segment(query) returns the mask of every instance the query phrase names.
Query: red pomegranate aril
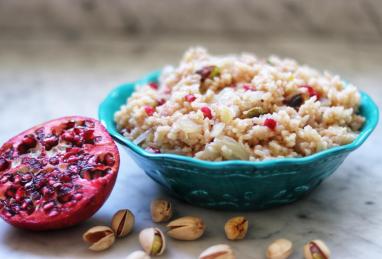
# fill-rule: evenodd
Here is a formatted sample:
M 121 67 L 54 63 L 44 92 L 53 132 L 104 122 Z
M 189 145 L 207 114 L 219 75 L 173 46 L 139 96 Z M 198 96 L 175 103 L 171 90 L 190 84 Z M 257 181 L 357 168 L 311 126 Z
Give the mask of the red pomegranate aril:
M 94 143 L 94 130 L 86 130 L 85 132 L 84 130 L 83 136 L 85 143 L 91 144 Z
M 5 158 L 1 157 L 0 158 L 0 171 L 3 171 L 9 168 L 10 164 L 9 163 Z
M 111 153 L 107 153 L 106 155 L 105 153 L 104 160 L 105 165 L 109 166 L 113 166 L 115 162 L 114 157 Z
M 71 142 L 75 141 L 74 140 L 74 133 L 72 132 L 66 132 L 62 134 L 61 137 L 64 141 Z
M 6 174 L 4 175 L 0 178 L 0 183 L 3 184 L 4 184 L 9 181 L 9 175 Z
M 29 135 L 25 135 L 20 144 L 18 145 L 17 150 L 19 154 L 24 154 L 28 152 L 29 150 L 30 149 L 36 147 L 37 143 L 37 141 L 34 135 L 30 134 Z
M 205 118 L 212 119 L 213 115 L 212 117 L 212 112 L 210 108 L 205 106 L 201 108 L 201 112 L 203 113 L 204 117 Z
M 149 85 L 152 89 L 157 90 L 158 88 L 158 83 L 154 82 L 150 82 L 152 83 L 149 83 Z
M 319 94 L 312 86 L 308 85 L 303 85 L 299 87 L 306 88 L 309 96 L 311 97 L 316 96 L 318 98 L 319 98 Z
M 49 211 L 54 208 L 55 204 L 53 201 L 51 201 L 46 203 L 45 203 L 42 208 L 43 208 L 43 210 L 47 212 L 48 211 Z
M 160 106 L 166 103 L 166 99 L 162 98 L 157 100 L 157 105 Z
M 196 100 L 196 98 L 193 94 L 189 94 L 185 96 L 185 99 L 186 101 L 191 103 L 192 102 Z
M 19 187 L 21 188 L 17 189 L 15 196 L 15 200 L 17 201 L 21 201 L 23 198 L 25 194 L 25 189 L 23 187 Z
M 76 201 L 80 201 L 82 199 L 83 195 L 80 193 L 75 193 L 77 194 L 73 194 L 75 195 L 73 196 Z
M 58 137 L 53 135 L 53 136 L 48 137 L 44 138 L 44 141 L 43 139 L 42 143 L 45 147 L 45 149 L 49 151 L 50 150 L 54 147 L 58 145 L 59 141 Z
M 156 109 L 151 106 L 145 106 L 144 109 L 146 113 L 148 116 L 152 116 L 154 114 L 155 110 Z
M 277 123 L 274 119 L 270 118 L 267 118 L 266 120 L 265 118 L 264 125 L 265 126 L 272 130 L 276 130 L 275 129 L 277 125 Z
M 17 190 L 16 187 L 17 186 L 12 185 L 9 187 L 8 188 L 5 193 L 5 196 L 10 198 L 14 198 L 15 195 Z
M 56 157 L 52 157 L 49 159 L 49 163 L 52 165 L 58 165 L 59 163 L 59 159 Z
M 243 85 L 243 89 L 246 91 L 251 91 L 249 90 L 254 91 L 257 89 L 253 86 L 249 85 L 245 84 L 247 85 Z

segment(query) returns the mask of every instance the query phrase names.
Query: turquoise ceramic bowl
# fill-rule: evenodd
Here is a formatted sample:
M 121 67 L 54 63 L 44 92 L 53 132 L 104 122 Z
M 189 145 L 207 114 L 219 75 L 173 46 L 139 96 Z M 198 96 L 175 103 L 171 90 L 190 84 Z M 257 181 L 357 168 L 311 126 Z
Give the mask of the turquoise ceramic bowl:
M 366 117 L 366 122 L 359 136 L 353 143 L 323 151 L 307 157 L 299 158 L 287 158 L 256 162 L 246 161 L 228 161 L 218 162 L 202 161 L 189 157 L 172 154 L 154 154 L 146 151 L 133 143 L 118 132 L 113 119 L 114 113 L 123 105 L 134 90 L 135 86 L 148 82 L 156 81 L 160 72 L 157 71 L 136 82 L 124 84 L 113 90 L 99 106 L 99 117 L 115 140 L 125 147 L 129 154 L 146 173 L 151 178 L 162 186 L 173 195 L 191 204 L 215 209 L 234 210 L 250 210 L 263 209 L 286 204 L 293 202 L 310 192 L 338 168 L 350 152 L 361 146 L 377 125 L 379 114 L 377 106 L 367 94 L 362 93 L 360 113 Z

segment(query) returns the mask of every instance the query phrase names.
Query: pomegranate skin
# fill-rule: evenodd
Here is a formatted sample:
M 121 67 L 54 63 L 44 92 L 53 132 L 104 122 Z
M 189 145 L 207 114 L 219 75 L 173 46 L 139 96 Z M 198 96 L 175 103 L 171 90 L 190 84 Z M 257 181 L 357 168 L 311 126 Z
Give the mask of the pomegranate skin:
M 21 133 L 7 141 L 0 149 L 0 158 L 2 165 L 0 172 L 0 217 L 15 227 L 37 231 L 60 229 L 72 226 L 84 221 L 89 218 L 102 206 L 109 196 L 114 186 L 118 173 L 120 162 L 118 148 L 102 124 L 95 119 L 79 116 L 68 116 L 43 123 Z

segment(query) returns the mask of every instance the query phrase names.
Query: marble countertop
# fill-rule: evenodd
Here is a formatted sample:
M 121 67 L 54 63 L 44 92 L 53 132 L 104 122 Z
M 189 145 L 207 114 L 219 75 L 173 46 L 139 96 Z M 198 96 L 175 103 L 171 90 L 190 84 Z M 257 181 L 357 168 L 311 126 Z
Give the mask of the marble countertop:
M 28 232 L 16 229 L 0 221 L 0 258 L 124 258 L 131 252 L 139 248 L 137 235 L 140 229 L 153 225 L 150 220 L 149 205 L 152 199 L 160 197 L 172 199 L 177 215 L 198 215 L 204 218 L 208 230 L 202 239 L 192 242 L 168 241 L 167 252 L 159 258 L 195 258 L 208 246 L 219 243 L 226 243 L 232 246 L 239 258 L 263 258 L 266 247 L 274 239 L 287 238 L 293 241 L 296 250 L 291 258 L 302 258 L 302 245 L 312 239 L 324 239 L 332 251 L 334 258 L 380 258 L 382 251 L 382 187 L 381 163 L 382 129 L 380 125 L 367 142 L 358 150 L 351 154 L 340 168 L 309 196 L 294 204 L 269 210 L 246 213 L 215 211 L 194 207 L 169 197 L 121 150 L 122 162 L 117 182 L 111 196 L 99 212 L 83 224 L 66 230 L 42 233 Z M 290 56 L 310 65 L 338 73 L 370 94 L 381 107 L 382 103 L 381 73 L 382 69 L 382 44 L 378 42 L 356 42 L 315 38 L 241 38 L 192 37 L 164 38 L 154 38 L 76 41 L 46 40 L 0 40 L 0 142 L 37 123 L 56 117 L 73 114 L 97 116 L 97 106 L 105 95 L 117 84 L 135 79 L 151 70 L 159 68 L 168 63 L 176 63 L 187 46 L 198 44 L 205 45 L 214 53 L 252 51 L 261 56 L 276 53 L 282 56 Z M 137 221 L 134 232 L 127 238 L 119 240 L 110 250 L 100 253 L 89 252 L 81 239 L 82 233 L 91 226 L 108 224 L 114 212 L 122 208 L 129 208 L 136 216 Z M 245 240 L 237 242 L 227 241 L 224 237 L 223 225 L 228 218 L 239 214 L 248 217 L 250 224 L 249 234 Z

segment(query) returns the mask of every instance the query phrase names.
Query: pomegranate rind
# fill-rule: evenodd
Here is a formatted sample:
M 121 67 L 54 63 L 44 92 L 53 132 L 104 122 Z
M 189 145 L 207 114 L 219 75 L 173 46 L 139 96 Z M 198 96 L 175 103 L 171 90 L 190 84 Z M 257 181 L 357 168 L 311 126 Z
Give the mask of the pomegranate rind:
M 15 180 L 0 183 L 0 216 L 8 223 L 20 228 L 39 231 L 66 228 L 77 224 L 89 218 L 102 206 L 109 196 L 115 184 L 120 164 L 120 158 L 117 146 L 103 125 L 95 119 L 81 116 L 68 116 L 49 121 L 38 125 L 21 133 L 4 143 L 0 149 L 0 159 L 4 156 L 9 164 L 9 168 L 0 172 L 0 182 L 4 175 L 19 175 L 24 176 L 25 171 L 32 174 L 34 180 L 41 174 L 46 174 L 40 178 L 47 178 L 49 173 L 51 182 L 59 176 L 54 174 L 57 169 L 60 173 L 68 171 L 69 164 L 79 167 L 78 174 L 72 174 L 69 184 L 58 179 L 54 186 L 61 184 L 65 186 L 52 195 L 56 198 L 53 213 L 47 213 L 43 210 L 43 206 L 49 207 L 41 190 L 33 189 L 33 192 L 39 192 L 42 197 L 37 203 L 33 200 L 34 213 L 28 214 L 23 210 L 19 213 L 12 215 L 5 209 L 10 207 L 10 202 L 16 203 L 20 208 L 21 202 L 15 201 L 17 193 L 13 196 L 5 195 L 11 185 L 15 185 Z M 64 123 L 73 121 L 80 124 L 62 132 L 74 132 L 74 128 L 78 128 L 83 142 L 77 145 L 64 141 L 62 135 L 58 135 L 60 142 L 49 151 L 44 149 L 50 145 L 43 146 L 43 140 L 38 138 L 36 130 L 43 128 L 47 135 L 54 129 L 60 128 Z M 25 137 L 31 134 L 39 141 L 35 148 L 27 146 L 22 148 L 18 147 Z M 69 150 L 82 150 L 79 155 L 75 154 L 74 159 L 81 158 L 77 164 L 62 162 L 70 160 L 64 156 Z M 43 168 L 35 170 L 32 166 L 36 163 L 24 164 L 23 157 L 35 158 L 43 164 Z M 71 197 L 69 201 L 63 198 L 59 199 L 58 193 L 71 184 L 69 195 Z M 48 158 L 52 154 L 59 157 L 59 165 L 51 165 Z M 91 130 L 94 130 L 94 136 L 93 143 L 85 141 L 86 135 L 92 134 Z M 109 161 L 96 162 L 100 157 L 104 159 L 106 153 Z M 48 183 L 42 188 L 52 188 L 53 184 Z M 32 146 L 34 142 L 27 139 L 26 143 Z M 13 148 L 12 157 L 6 152 Z M 22 184 L 16 185 L 18 189 L 26 187 Z M 30 197 L 25 193 L 23 202 Z M 38 153 L 40 149 L 39 156 L 33 157 Z M 84 165 L 85 158 L 88 159 Z M 88 175 L 93 175 L 89 179 Z M 89 127 L 85 125 L 94 125 Z

